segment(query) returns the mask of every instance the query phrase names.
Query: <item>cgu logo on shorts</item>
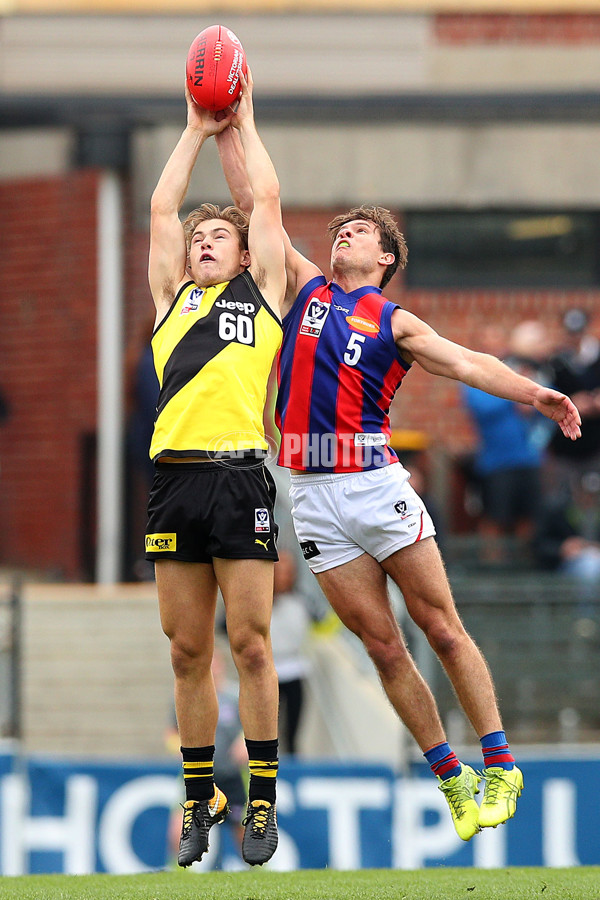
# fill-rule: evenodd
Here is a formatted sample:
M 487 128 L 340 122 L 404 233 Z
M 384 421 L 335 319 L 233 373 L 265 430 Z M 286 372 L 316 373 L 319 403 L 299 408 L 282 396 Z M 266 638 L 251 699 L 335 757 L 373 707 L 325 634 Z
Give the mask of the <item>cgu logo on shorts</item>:
M 147 534 L 145 538 L 145 547 L 147 552 L 157 552 L 174 551 L 176 550 L 177 538 L 176 533 L 157 533 L 153 534 Z
M 330 310 L 330 304 L 322 302 L 318 300 L 311 300 L 305 310 L 300 328 L 299 333 L 319 337 L 327 317 Z
M 182 316 L 198 310 L 200 305 L 204 290 L 199 288 L 194 288 L 190 293 L 183 305 L 179 315 Z
M 255 508 L 255 532 L 266 532 L 270 531 L 270 518 L 268 510 L 264 508 Z

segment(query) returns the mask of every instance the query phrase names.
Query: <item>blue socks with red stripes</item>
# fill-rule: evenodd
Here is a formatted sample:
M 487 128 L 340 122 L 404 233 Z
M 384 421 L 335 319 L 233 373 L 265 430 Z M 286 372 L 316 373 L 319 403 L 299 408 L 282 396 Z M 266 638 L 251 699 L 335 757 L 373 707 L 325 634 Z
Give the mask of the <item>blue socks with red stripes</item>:
M 425 751 L 424 755 L 434 775 L 443 780 L 459 775 L 461 771 L 461 764 L 447 742 L 442 742 Z
M 510 751 L 504 730 L 487 734 L 480 739 L 483 755 L 485 768 L 494 767 L 499 767 L 509 770 L 513 769 L 515 761 Z M 461 771 L 461 764 L 447 742 L 442 742 L 425 751 L 424 755 L 434 775 L 443 780 L 459 775 Z
M 510 751 L 506 736 L 504 731 L 497 731 L 484 736 L 480 740 L 481 743 L 485 767 L 500 767 L 511 771 L 516 763 Z

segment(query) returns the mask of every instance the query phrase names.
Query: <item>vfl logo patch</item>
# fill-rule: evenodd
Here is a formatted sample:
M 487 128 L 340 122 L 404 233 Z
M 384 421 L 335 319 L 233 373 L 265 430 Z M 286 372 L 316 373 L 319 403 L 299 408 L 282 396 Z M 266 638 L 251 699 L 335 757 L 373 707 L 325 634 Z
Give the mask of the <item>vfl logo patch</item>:
M 199 288 L 194 288 L 183 305 L 179 315 L 182 316 L 198 310 L 200 305 L 204 290 Z
M 311 300 L 305 310 L 300 328 L 299 333 L 312 336 L 319 337 L 330 310 L 330 304 L 322 302 L 318 300 Z
M 259 539 L 255 539 L 255 544 L 258 544 L 263 546 L 266 551 L 268 551 L 268 543 L 270 542 L 270 538 L 264 542 Z
M 406 500 L 400 500 L 395 503 L 394 506 L 395 511 L 399 514 L 401 518 L 405 518 L 408 514 L 408 506 Z
M 177 537 L 176 533 L 157 533 L 153 534 L 147 534 L 145 537 L 145 547 L 147 552 L 156 552 L 175 551 L 177 546 Z
M 264 508 L 255 508 L 255 532 L 266 532 L 270 531 L 270 518 L 268 510 Z
M 314 541 L 304 541 L 299 543 L 305 560 L 309 560 L 321 554 L 321 552 Z

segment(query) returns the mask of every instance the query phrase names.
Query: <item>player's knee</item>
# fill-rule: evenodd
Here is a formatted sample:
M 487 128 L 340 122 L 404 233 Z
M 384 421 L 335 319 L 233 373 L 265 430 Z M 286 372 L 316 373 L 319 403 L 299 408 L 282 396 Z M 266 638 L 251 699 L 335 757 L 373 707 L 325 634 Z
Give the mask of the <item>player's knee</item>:
M 230 637 L 230 645 L 233 658 L 238 671 L 253 673 L 260 672 L 270 664 L 270 657 L 266 637 L 260 633 L 245 632 L 235 637 Z
M 408 650 L 397 635 L 392 635 L 387 639 L 383 639 L 366 634 L 363 638 L 363 644 L 380 675 L 384 678 L 393 676 L 400 669 L 406 665 L 409 658 Z
M 438 657 L 445 660 L 451 660 L 459 654 L 462 646 L 464 633 L 462 629 L 458 629 L 443 621 L 434 621 L 423 629 L 430 645 Z
M 209 648 L 183 640 L 175 638 L 171 638 L 171 664 L 176 678 L 183 678 L 194 672 L 204 669 L 210 669 L 212 652 Z

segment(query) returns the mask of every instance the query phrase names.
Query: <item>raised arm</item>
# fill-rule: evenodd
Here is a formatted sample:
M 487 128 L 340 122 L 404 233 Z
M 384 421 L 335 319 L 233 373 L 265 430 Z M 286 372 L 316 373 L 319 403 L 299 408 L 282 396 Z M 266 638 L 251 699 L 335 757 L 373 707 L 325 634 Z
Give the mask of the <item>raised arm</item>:
M 431 374 L 446 376 L 484 391 L 495 396 L 533 406 L 545 416 L 557 422 L 564 435 L 574 440 L 581 436 L 581 419 L 577 408 L 567 396 L 549 388 L 540 385 L 528 378 L 515 372 L 495 357 L 471 350 L 442 337 L 420 319 L 404 310 L 396 309 L 392 316 L 392 327 L 396 344 L 406 361 L 415 361 Z
M 253 202 L 249 223 L 248 244 L 250 255 L 250 272 L 269 305 L 279 313 L 283 304 L 286 281 L 279 184 L 273 164 L 258 134 L 254 119 L 251 72 L 246 80 L 240 72 L 242 87 L 241 99 L 231 123 L 239 133 L 242 155 L 238 162 L 244 162 L 247 179 L 246 207 L 251 195 Z
M 215 136 L 224 173 L 234 204 L 249 215 L 252 211 L 254 204 L 253 192 L 249 181 L 244 150 L 238 129 L 230 126 Z M 287 233 L 284 228 L 283 235 L 287 283 L 283 313 L 292 304 L 299 290 L 312 278 L 321 273 L 318 267 L 305 258 L 300 252 L 295 249 Z
M 157 311 L 157 322 L 165 316 L 181 284 L 190 277 L 186 274 L 187 250 L 183 228 L 178 215 L 186 196 L 192 172 L 200 150 L 206 138 L 225 128 L 229 123 L 231 114 L 218 123 L 213 114 L 199 107 L 192 99 L 186 85 L 187 125 L 164 168 L 151 200 L 149 271 L 149 283 Z

